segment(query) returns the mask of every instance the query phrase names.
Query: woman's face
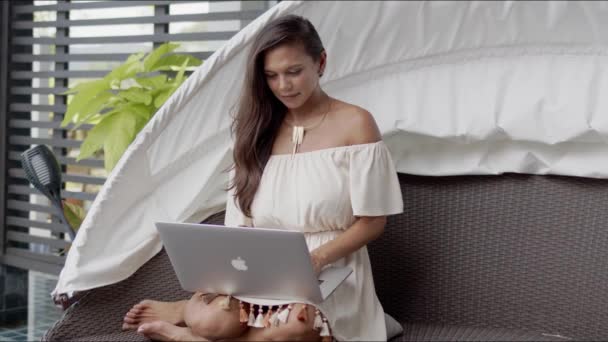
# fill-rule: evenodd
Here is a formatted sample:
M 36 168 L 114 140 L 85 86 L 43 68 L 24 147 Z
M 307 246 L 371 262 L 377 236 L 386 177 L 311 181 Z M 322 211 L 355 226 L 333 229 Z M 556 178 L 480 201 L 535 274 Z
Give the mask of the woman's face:
M 321 69 L 324 65 L 325 59 L 325 54 L 323 53 L 319 61 L 315 62 L 306 52 L 302 44 L 288 44 L 281 45 L 266 52 L 264 60 L 264 71 L 267 83 L 273 93 L 287 108 L 292 109 L 302 106 L 314 92 L 318 86 Z

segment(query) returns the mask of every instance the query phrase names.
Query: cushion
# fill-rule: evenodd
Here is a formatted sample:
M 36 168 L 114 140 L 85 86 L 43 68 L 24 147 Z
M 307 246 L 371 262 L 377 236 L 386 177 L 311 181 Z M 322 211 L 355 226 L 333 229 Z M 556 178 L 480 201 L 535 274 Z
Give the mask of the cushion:
M 389 340 L 403 333 L 403 326 L 398 322 L 391 316 L 389 314 L 385 313 L 385 322 L 387 334 L 387 339 Z

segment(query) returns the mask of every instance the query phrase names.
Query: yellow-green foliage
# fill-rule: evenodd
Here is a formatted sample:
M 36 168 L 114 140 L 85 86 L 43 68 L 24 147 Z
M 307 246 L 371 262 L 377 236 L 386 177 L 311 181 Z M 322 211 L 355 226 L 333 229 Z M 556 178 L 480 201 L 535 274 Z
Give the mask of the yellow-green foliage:
M 193 56 L 172 54 L 179 44 L 165 43 L 148 54 L 138 53 L 132 55 L 122 64 L 110 72 L 103 79 L 80 83 L 64 93 L 72 95 L 62 125 L 75 124 L 74 130 L 83 124 L 94 124 L 81 146 L 78 160 L 88 158 L 98 151 L 103 150 L 105 168 L 108 172 L 112 170 L 126 149 L 140 131 L 162 105 L 185 80 L 186 68 L 199 66 L 202 61 Z

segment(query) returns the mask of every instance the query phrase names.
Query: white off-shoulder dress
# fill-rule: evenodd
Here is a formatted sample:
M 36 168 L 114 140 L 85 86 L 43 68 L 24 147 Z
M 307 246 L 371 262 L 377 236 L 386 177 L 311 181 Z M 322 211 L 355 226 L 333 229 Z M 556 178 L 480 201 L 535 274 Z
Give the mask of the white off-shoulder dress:
M 260 184 L 251 207 L 253 219 L 244 216 L 235 201 L 233 191 L 229 190 L 225 222 L 227 226 L 245 225 L 249 226 L 303 231 L 310 251 L 340 235 L 354 223 L 358 216 L 381 216 L 401 213 L 403 209 L 402 197 L 396 171 L 389 152 L 384 142 L 380 142 L 331 148 L 291 155 L 272 155 L 265 166 Z M 328 321 L 332 336 L 339 341 L 378 341 L 387 339 L 383 309 L 376 295 L 367 249 L 364 247 L 332 264 L 338 266 L 350 266 L 354 271 L 318 308 Z

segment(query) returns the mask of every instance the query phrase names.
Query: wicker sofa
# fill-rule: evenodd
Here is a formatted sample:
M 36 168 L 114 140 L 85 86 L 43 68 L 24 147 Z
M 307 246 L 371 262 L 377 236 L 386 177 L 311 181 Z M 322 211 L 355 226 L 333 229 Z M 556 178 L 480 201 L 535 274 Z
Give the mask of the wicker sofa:
M 386 311 L 404 325 L 404 333 L 393 340 L 423 341 L 474 340 L 479 341 L 532 340 L 608 340 L 608 180 L 558 176 L 523 175 L 430 177 L 399 174 L 405 205 L 404 214 L 390 217 L 385 233 L 369 247 L 377 293 Z M 42 339 L 50 341 L 138 341 L 146 339 L 132 332 L 120 332 L 122 317 L 133 304 L 145 298 L 172 300 L 187 298 L 189 294 L 181 290 L 167 257 L 163 250 L 133 275 L 122 282 L 87 292 L 65 312 L 64 316 Z M 208 222 L 221 223 L 223 218 L 221 213 L 210 218 Z

